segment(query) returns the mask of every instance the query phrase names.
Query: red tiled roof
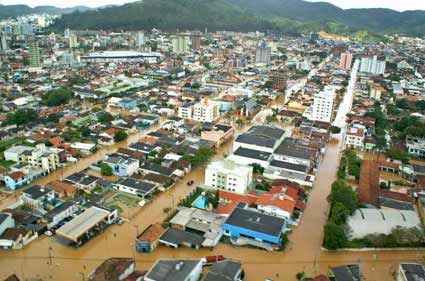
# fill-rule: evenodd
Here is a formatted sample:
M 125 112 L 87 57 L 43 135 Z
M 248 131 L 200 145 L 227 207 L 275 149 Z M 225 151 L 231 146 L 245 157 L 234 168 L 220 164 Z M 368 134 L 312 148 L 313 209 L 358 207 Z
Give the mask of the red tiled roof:
M 17 171 L 15 172 L 13 172 L 9 174 L 9 178 L 10 176 L 13 180 L 18 181 L 20 179 L 25 177 L 26 176 L 23 172 Z
M 269 206 L 273 206 L 286 211 L 290 213 L 292 213 L 295 207 L 296 203 L 296 201 L 292 199 L 286 198 L 286 197 L 279 194 L 264 194 L 259 196 L 256 202 L 257 205 Z

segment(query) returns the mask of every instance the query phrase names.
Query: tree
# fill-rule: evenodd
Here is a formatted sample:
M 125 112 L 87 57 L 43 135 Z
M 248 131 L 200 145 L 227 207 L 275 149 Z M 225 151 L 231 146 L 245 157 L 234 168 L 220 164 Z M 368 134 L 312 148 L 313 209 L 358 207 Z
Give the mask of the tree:
M 115 142 L 119 142 L 125 140 L 128 136 L 128 135 L 125 131 L 121 130 L 122 131 L 119 131 L 115 134 L 114 139 Z
M 60 116 L 58 114 L 52 113 L 54 114 L 50 114 L 46 117 L 46 121 L 50 123 L 55 123 L 59 122 Z
M 90 136 L 91 132 L 91 130 L 87 127 L 82 127 L 80 130 L 81 136 L 86 138 Z
M 189 161 L 193 167 L 196 167 L 204 164 L 209 161 L 209 160 L 216 152 L 215 150 L 207 147 L 202 147 L 198 149 L 198 151 L 193 155 L 187 154 L 183 155 L 182 159 L 185 160 Z
M 336 180 L 332 185 L 331 193 L 329 198 L 331 203 L 331 207 L 333 208 L 338 202 L 345 206 L 349 211 L 349 214 L 353 214 L 356 209 L 357 209 L 358 205 L 358 200 L 356 192 L 343 180 Z
M 335 224 L 336 223 L 329 222 L 331 223 L 327 223 L 324 227 L 324 247 L 330 250 L 334 250 L 345 247 L 348 241 L 346 234 L 343 227 Z
M 33 122 L 38 120 L 38 116 L 37 112 L 33 109 L 18 109 L 15 113 L 11 113 L 7 114 L 7 115 L 5 123 L 8 124 L 15 124 L 19 126 L 22 125 L 26 124 L 30 122 Z
M 257 163 L 253 163 L 248 166 L 251 166 L 253 167 L 253 172 L 256 174 L 263 174 L 265 169 L 259 164 Z
M 113 171 L 111 167 L 107 164 L 106 163 L 102 163 L 100 164 L 101 170 L 101 174 L 104 176 L 111 176 L 113 175 Z
M 402 161 L 404 164 L 408 164 L 410 160 L 410 157 L 408 153 L 405 149 L 401 148 L 398 148 L 393 146 L 387 151 L 386 156 L 396 160 Z
M 97 117 L 98 121 L 102 123 L 108 123 L 114 120 L 115 119 L 110 113 L 106 112 L 102 112 L 97 115 Z
M 330 221 L 337 225 L 341 225 L 345 224 L 348 217 L 350 213 L 349 211 L 342 203 L 338 202 L 332 207 L 331 212 Z
M 46 94 L 42 97 L 42 99 L 43 103 L 50 107 L 55 106 L 66 104 L 70 101 L 69 100 L 72 96 L 72 91 L 68 89 L 62 88 L 58 88 L 56 89 L 51 90 Z

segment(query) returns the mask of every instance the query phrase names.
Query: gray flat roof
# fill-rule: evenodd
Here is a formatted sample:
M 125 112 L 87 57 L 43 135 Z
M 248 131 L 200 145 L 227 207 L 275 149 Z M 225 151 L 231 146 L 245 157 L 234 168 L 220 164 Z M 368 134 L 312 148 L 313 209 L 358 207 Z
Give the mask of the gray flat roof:
M 315 151 L 314 149 L 299 145 L 295 144 L 290 141 L 286 140 L 284 140 L 276 149 L 275 153 L 281 155 L 288 156 L 296 158 L 305 159 L 310 159 L 314 157 Z
M 103 209 L 93 206 L 92 206 L 76 217 L 61 227 L 56 231 L 56 234 L 63 237 L 76 242 L 81 236 L 106 218 L 107 218 L 110 213 Z
M 144 278 L 149 278 L 149 280 L 162 281 L 185 281 L 192 272 L 199 264 L 202 261 L 198 260 L 158 260 L 151 268 Z
M 233 154 L 237 156 L 249 158 L 263 161 L 267 161 L 270 157 L 271 153 L 263 152 L 255 150 L 239 147 Z
M 270 164 L 271 167 L 276 167 L 289 170 L 297 171 L 302 172 L 306 172 L 307 168 L 308 168 L 306 165 L 296 164 L 291 163 L 282 161 L 274 160 L 272 160 Z
M 425 279 L 425 270 L 423 265 L 417 264 L 401 264 L 401 267 L 407 279 L 407 281 L 424 281 Z
M 179 244 L 186 243 L 191 245 L 200 246 L 201 246 L 204 240 L 206 240 L 202 236 L 186 231 L 178 229 L 170 228 L 160 237 L 160 241 L 176 245 L 181 245 Z
M 273 216 L 267 215 L 251 209 L 247 209 L 236 207 L 229 217 L 227 219 L 225 223 L 226 224 L 250 230 L 261 233 L 267 234 L 275 237 L 280 235 L 284 224 L 285 223 L 285 219 Z

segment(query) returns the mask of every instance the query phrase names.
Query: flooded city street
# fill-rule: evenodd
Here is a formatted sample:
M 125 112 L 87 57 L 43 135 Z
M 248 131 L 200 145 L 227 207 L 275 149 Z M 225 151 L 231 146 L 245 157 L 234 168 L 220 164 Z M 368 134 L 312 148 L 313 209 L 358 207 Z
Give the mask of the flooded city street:
M 302 216 L 300 225 L 293 230 L 289 237 L 290 241 L 288 248 L 283 252 L 270 252 L 244 247 L 237 247 L 222 243 L 212 250 L 204 249 L 196 250 L 182 247 L 177 250 L 161 246 L 151 254 L 140 254 L 135 251 L 135 237 L 151 224 L 163 221 L 166 216 L 165 208 L 176 208 L 179 201 L 187 196 L 196 186 L 204 183 L 204 167 L 198 167 L 182 179 L 173 187 L 155 197 L 152 202 L 139 209 L 133 214 L 121 214 L 125 217 L 131 217 L 130 221 L 120 225 L 114 225 L 104 231 L 79 249 L 64 246 L 51 237 L 43 236 L 21 250 L 9 251 L 0 251 L 0 275 L 3 279 L 13 272 L 24 280 L 31 278 L 40 278 L 44 280 L 85 280 L 95 267 L 109 257 L 135 257 L 137 269 L 148 269 L 158 258 L 193 259 L 216 254 L 242 261 L 247 281 L 259 281 L 269 278 L 273 280 L 296 280 L 296 273 L 304 271 L 309 275 L 326 273 L 331 266 L 354 263 L 359 263 L 365 280 L 372 281 L 393 280 L 392 275 L 400 262 L 421 262 L 425 252 L 421 250 L 389 251 L 328 252 L 321 249 L 323 238 L 323 227 L 327 219 L 329 208 L 327 200 L 335 175 L 343 147 L 341 141 L 327 145 L 326 153 L 318 170 L 313 189 L 310 194 L 306 210 Z M 159 127 L 155 126 L 146 130 L 130 136 L 127 140 L 112 146 L 103 148 L 94 154 L 38 180 L 32 184 L 46 184 L 54 180 L 60 180 L 78 171 L 103 158 L 106 153 L 110 153 L 137 141 L 147 133 Z M 243 126 L 236 131 L 240 132 L 249 129 L 251 125 L 263 123 L 267 115 L 272 111 L 266 108 L 254 118 L 252 124 Z M 219 149 L 215 159 L 230 154 L 232 149 L 232 140 Z M 351 102 L 344 102 L 345 106 L 338 114 L 338 125 L 343 126 L 345 121 L 345 114 L 351 106 Z M 6 207 L 16 196 L 11 196 L 2 202 L 2 208 Z M 185 183 L 189 180 L 195 180 L 191 187 Z

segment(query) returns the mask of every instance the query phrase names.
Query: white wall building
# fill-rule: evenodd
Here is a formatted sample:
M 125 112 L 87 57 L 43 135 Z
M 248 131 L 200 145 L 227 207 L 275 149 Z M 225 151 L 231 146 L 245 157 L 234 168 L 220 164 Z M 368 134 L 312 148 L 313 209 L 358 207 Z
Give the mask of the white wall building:
M 366 129 L 356 127 L 352 127 L 347 131 L 344 144 L 349 147 L 358 148 L 358 149 L 362 149 L 364 148 L 365 130 Z
M 253 169 L 252 167 L 240 165 L 232 161 L 228 160 L 223 160 L 221 161 L 216 161 L 209 164 L 205 172 L 205 184 L 208 186 L 228 191 L 235 192 L 241 194 L 246 194 L 252 182 L 253 173 Z
M 191 120 L 193 115 L 193 105 L 189 104 L 184 104 L 186 105 L 181 105 L 178 109 L 178 117 L 180 118 L 187 119 Z
M 376 75 L 381 75 L 385 73 L 386 63 L 385 61 L 379 61 L 376 55 L 372 57 L 366 57 L 361 59 L 360 72 L 368 73 Z
M 193 114 L 192 119 L 196 121 L 203 122 L 212 122 L 219 118 L 220 114 L 218 105 L 215 103 L 207 99 L 203 99 L 202 101 L 194 105 L 193 110 Z
M 322 91 L 320 92 L 314 96 L 313 109 L 311 116 L 311 120 L 316 121 L 326 122 L 330 123 L 332 120 L 335 95 L 335 89 L 331 89 L 329 88 Z

